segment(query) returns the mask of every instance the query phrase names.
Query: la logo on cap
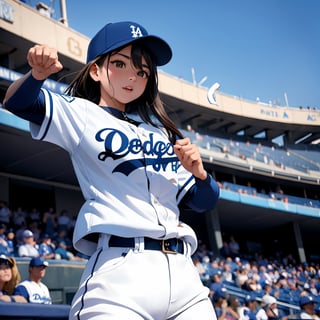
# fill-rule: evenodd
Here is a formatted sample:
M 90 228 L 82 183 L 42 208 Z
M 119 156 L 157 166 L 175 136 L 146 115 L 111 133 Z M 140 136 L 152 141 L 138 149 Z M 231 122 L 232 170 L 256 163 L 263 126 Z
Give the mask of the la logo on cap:
M 133 25 L 130 25 L 132 36 L 134 38 L 142 37 L 143 35 L 140 29 L 141 28 Z

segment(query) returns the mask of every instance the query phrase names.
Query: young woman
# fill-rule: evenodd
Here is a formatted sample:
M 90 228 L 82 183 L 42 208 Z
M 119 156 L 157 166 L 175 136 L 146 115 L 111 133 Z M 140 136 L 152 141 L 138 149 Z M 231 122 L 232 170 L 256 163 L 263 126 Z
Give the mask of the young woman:
M 166 113 L 159 96 L 157 81 L 157 66 L 168 63 L 172 55 L 170 46 L 161 38 L 151 35 L 140 25 L 134 22 L 109 23 L 99 31 L 90 42 L 87 54 L 87 63 L 69 87 L 66 95 L 59 95 L 40 88 L 46 78 L 62 69 L 56 50 L 43 45 L 37 45 L 30 49 L 27 57 L 32 70 L 9 87 L 4 102 L 5 108 L 29 121 L 33 138 L 55 143 L 69 152 L 85 201 L 78 215 L 73 240 L 75 249 L 90 257 L 71 307 L 70 319 L 155 319 L 215 319 L 215 314 L 208 296 L 208 289 L 203 286 L 190 257 L 197 247 L 197 239 L 192 229 L 179 220 L 179 208 L 188 208 L 196 212 L 202 212 L 214 208 L 219 195 L 218 185 L 205 170 L 198 150 L 188 138 L 184 138 Z
M 18 295 L 13 295 L 16 286 L 21 280 L 20 274 L 16 264 L 16 260 L 12 257 L 7 257 L 4 255 L 0 255 L 0 301 L 7 302 L 27 302 L 22 296 Z

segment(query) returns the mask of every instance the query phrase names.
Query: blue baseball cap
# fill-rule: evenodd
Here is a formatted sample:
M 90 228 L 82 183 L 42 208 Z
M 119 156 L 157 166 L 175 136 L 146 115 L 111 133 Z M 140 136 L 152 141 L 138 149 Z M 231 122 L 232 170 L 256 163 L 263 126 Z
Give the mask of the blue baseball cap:
M 313 296 L 311 295 L 304 295 L 306 296 L 301 296 L 300 299 L 300 306 L 302 306 L 309 303 L 316 303 Z
M 256 301 L 256 297 L 253 295 L 249 294 L 245 296 L 245 302 L 247 303 Z
M 172 56 L 172 51 L 169 45 L 162 39 L 153 35 L 149 35 L 146 29 L 138 23 L 127 21 L 123 21 L 125 22 L 109 23 L 104 26 L 90 41 L 87 52 L 87 63 L 99 56 L 109 53 L 117 49 L 136 41 L 142 42 L 144 46 L 148 49 L 155 58 L 157 66 L 162 66 L 169 62 Z
M 37 258 L 32 258 L 30 261 L 29 266 L 32 267 L 43 266 L 47 267 L 48 266 L 48 262 L 44 260 L 44 259 L 40 257 L 35 257 Z
M 221 287 L 217 289 L 218 290 L 214 292 L 213 297 L 214 301 L 216 301 L 220 298 L 226 299 L 227 297 L 227 289 L 225 287 Z

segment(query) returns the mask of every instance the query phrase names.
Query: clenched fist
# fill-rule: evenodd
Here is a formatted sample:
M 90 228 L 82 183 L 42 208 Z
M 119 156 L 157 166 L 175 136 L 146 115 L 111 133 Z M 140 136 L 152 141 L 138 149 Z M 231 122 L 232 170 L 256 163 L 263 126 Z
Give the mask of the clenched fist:
M 30 48 L 27 56 L 28 62 L 32 70 L 32 74 L 35 79 L 39 80 L 43 80 L 47 78 L 52 74 L 56 73 L 62 70 L 63 67 L 58 58 L 58 54 L 56 48 L 51 48 L 46 45 L 35 45 L 34 47 Z
M 189 138 L 186 138 L 177 140 L 174 146 L 174 151 L 184 168 L 190 172 L 196 177 L 200 179 L 205 180 L 207 176 L 207 173 L 204 168 L 203 165 L 200 153 L 196 145 L 191 143 Z

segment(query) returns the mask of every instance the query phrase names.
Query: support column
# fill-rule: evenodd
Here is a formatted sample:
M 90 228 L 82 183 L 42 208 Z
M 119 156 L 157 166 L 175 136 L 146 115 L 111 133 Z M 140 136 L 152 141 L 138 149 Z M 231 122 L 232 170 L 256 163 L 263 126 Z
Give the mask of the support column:
M 221 232 L 219 219 L 218 210 L 216 207 L 214 210 L 211 210 L 206 213 L 207 230 L 210 247 L 214 255 L 220 255 L 220 249 L 221 249 L 223 245 Z
M 295 238 L 296 239 L 297 247 L 299 258 L 301 263 L 306 262 L 306 257 L 304 248 L 302 238 L 299 224 L 297 222 L 293 222 L 293 226 Z

